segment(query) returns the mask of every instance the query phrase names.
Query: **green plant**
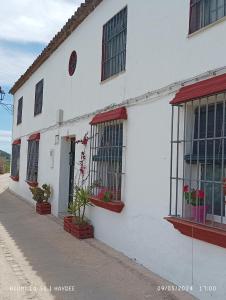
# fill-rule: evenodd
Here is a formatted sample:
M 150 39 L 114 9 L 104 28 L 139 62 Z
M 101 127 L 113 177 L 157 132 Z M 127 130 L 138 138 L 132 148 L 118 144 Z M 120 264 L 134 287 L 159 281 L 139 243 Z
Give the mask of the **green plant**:
M 112 192 L 110 191 L 105 191 L 102 199 L 104 202 L 110 202 L 112 199 Z
M 189 188 L 187 184 L 186 186 L 184 186 L 183 190 L 185 197 L 186 202 L 187 204 L 191 204 L 193 206 L 200 206 L 204 205 L 204 201 L 205 195 L 203 191 L 198 189 L 196 191 L 195 189 L 189 190 Z
M 76 183 L 74 187 L 73 200 L 69 205 L 68 212 L 74 216 L 74 219 L 77 224 L 81 224 L 88 223 L 85 219 L 85 211 L 87 206 L 93 206 L 91 202 L 90 203 L 90 198 L 92 194 L 92 192 L 93 188 L 98 185 L 95 183 L 91 186 L 87 186 L 86 183 L 88 178 L 88 174 L 86 177 L 87 166 L 86 168 L 86 150 L 88 142 L 89 140 L 87 132 L 82 139 L 78 140 L 76 140 L 75 144 L 81 144 L 82 148 L 80 159 L 78 163 L 79 169 L 78 168 L 78 173 L 76 176 Z
M 33 198 L 36 202 L 40 203 L 43 202 L 48 202 L 49 199 L 51 195 L 51 189 L 50 185 L 44 184 L 43 183 L 42 187 L 31 187 L 30 190 L 33 196 Z
M 89 199 L 90 199 L 91 195 L 92 187 L 85 187 L 77 185 L 76 185 L 74 189 L 74 193 L 73 200 L 69 205 L 68 212 L 72 214 L 75 218 L 76 223 L 79 224 L 83 224 L 88 222 L 86 221 L 85 220 L 85 211 L 87 206 L 93 206 Z

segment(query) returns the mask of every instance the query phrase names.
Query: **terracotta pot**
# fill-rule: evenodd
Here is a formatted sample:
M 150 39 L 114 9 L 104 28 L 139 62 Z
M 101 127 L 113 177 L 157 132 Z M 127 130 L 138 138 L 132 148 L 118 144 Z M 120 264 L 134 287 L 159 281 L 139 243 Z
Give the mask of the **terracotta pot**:
M 64 230 L 68 232 L 72 235 L 79 239 L 83 239 L 92 238 L 94 237 L 94 229 L 92 225 L 88 224 L 81 224 L 83 225 L 76 224 L 72 221 L 74 221 L 75 217 L 71 216 L 68 216 L 64 218 Z
M 122 210 L 124 206 L 124 203 L 120 201 L 114 201 L 104 202 L 104 201 L 94 197 L 90 197 L 90 199 L 91 203 L 92 203 L 96 206 L 109 210 L 113 212 L 120 213 Z
M 37 202 L 36 205 L 36 212 L 40 214 L 40 215 L 51 214 L 51 204 L 47 202 Z

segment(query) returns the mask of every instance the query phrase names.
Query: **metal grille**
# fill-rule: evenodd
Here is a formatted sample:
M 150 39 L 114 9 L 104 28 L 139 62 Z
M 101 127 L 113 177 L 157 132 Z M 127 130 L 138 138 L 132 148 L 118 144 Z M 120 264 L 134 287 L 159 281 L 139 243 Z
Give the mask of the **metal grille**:
M 38 173 L 38 169 L 39 151 L 39 141 L 35 140 L 30 140 L 32 141 L 28 141 L 28 147 L 27 166 L 27 181 L 36 182 L 37 182 Z
M 191 33 L 196 31 L 203 27 L 204 27 L 220 19 L 226 15 L 226 0 L 191 0 L 190 17 L 190 25 L 189 32 Z
M 18 104 L 17 117 L 17 125 L 19 125 L 22 121 L 22 117 L 23 103 L 23 97 L 22 97 L 18 100 Z
M 20 158 L 20 144 L 13 144 L 12 147 L 12 153 L 11 170 L 11 176 L 15 177 L 19 176 L 19 172 Z
M 226 163 L 226 112 L 225 107 L 226 95 L 223 93 L 199 99 L 184 104 L 172 107 L 171 145 L 170 188 L 170 214 L 204 224 L 214 226 L 221 226 L 226 229 L 225 205 L 226 185 L 225 171 Z
M 123 9 L 104 25 L 103 30 L 102 54 L 102 80 L 105 80 L 113 75 L 125 70 L 126 60 L 126 51 L 127 29 L 127 6 Z
M 41 80 L 36 84 L 35 95 L 35 102 L 34 111 L 34 115 L 40 114 L 42 112 L 43 96 L 43 85 L 44 81 L 43 79 Z
M 95 186 L 94 191 L 94 196 L 99 197 L 103 196 L 106 192 L 110 197 L 110 199 L 114 201 L 121 200 L 122 180 L 123 174 L 123 159 L 125 146 L 123 144 L 123 125 L 122 121 L 112 121 L 110 122 L 103 123 L 91 126 L 91 133 L 90 156 L 90 178 L 90 184 Z

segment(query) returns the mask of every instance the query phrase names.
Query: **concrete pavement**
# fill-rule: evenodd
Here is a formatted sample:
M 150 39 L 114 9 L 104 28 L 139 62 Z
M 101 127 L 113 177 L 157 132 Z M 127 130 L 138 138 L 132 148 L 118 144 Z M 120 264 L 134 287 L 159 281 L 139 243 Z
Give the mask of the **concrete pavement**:
M 52 216 L 41 216 L 35 213 L 34 207 L 12 193 L 8 189 L 8 175 L 0 175 L 0 296 L 0 300 L 9 299 L 21 299 L 92 300 L 144 300 L 148 299 L 159 300 L 165 299 L 174 300 L 181 299 L 190 300 L 194 298 L 188 294 L 181 292 L 158 291 L 158 287 L 172 285 L 121 254 L 100 242 L 94 239 L 82 241 L 76 239 L 64 231 L 60 220 Z

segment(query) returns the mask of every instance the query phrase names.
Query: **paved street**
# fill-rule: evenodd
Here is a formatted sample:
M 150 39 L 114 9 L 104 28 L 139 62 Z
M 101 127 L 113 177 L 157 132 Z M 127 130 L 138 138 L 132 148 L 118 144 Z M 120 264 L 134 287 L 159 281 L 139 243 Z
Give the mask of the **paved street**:
M 0 300 L 13 299 L 22 299 L 97 300 L 134 300 L 151 299 L 155 300 L 166 299 L 184 299 L 189 300 L 194 298 L 187 294 L 180 292 L 175 293 L 158 291 L 158 286 L 170 284 L 130 260 L 126 257 L 94 239 L 83 241 L 79 241 L 64 231 L 60 220 L 52 216 L 41 216 L 37 214 L 32 206 L 8 191 L 8 175 L 0 175 L 0 291 Z

